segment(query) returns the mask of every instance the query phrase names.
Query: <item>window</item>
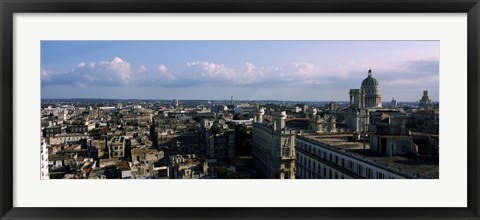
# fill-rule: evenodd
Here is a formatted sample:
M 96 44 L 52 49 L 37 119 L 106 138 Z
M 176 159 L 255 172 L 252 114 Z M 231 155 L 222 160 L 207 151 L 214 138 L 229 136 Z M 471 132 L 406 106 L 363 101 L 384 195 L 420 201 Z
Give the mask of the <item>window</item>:
M 363 176 L 363 166 L 359 165 L 358 166 L 358 171 L 357 172 L 358 174 Z
M 290 148 L 288 147 L 284 147 L 282 152 L 282 156 L 290 156 Z
M 377 178 L 380 179 L 384 179 L 384 174 L 379 172 L 377 172 Z
M 373 170 L 369 168 L 366 168 L 367 179 L 368 178 L 373 178 Z

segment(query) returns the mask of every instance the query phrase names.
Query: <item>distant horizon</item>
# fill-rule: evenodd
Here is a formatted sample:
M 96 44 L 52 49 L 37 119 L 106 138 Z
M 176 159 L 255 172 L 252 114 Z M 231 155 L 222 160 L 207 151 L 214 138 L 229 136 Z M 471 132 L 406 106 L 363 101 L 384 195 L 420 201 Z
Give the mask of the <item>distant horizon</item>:
M 130 98 L 41 98 L 41 100 L 119 100 L 132 101 L 136 100 L 147 101 L 171 101 L 175 100 L 174 98 L 168 99 L 170 98 L 164 98 L 160 99 L 156 98 L 146 98 L 142 99 Z M 282 100 L 266 99 L 256 100 L 238 99 L 234 99 L 233 102 L 244 101 L 276 101 L 281 102 L 285 101 L 286 102 L 329 102 L 348 103 L 349 101 L 350 100 L 338 101 L 332 100 L 320 101 L 298 100 Z M 228 99 L 178 99 L 178 101 L 224 101 L 229 102 L 232 100 Z M 402 101 L 396 100 L 398 104 L 399 103 L 410 103 L 419 102 L 419 100 L 415 101 Z M 391 103 L 391 99 L 390 101 L 382 101 L 382 103 Z M 439 101 L 432 100 L 432 102 L 437 103 L 439 103 Z
M 210 96 L 212 100 L 233 96 L 248 100 L 348 100 L 349 89 L 359 89 L 369 70 L 378 81 L 380 86 L 380 92 L 385 100 L 391 100 L 392 96 L 397 100 L 420 100 L 423 90 L 428 90 L 431 100 L 439 100 L 439 77 L 440 45 L 439 41 L 254 41 L 168 41 L 41 41 L 41 97 L 59 98 L 84 96 L 102 98 L 150 99 L 156 97 L 176 97 L 180 99 L 203 99 Z

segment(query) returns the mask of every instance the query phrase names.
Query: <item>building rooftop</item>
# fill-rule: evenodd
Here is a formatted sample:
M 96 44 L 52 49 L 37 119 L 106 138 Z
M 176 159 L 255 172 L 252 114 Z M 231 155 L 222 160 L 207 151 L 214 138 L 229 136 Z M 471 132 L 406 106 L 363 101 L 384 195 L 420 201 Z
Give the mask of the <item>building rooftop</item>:
M 132 155 L 148 154 L 151 153 L 157 153 L 160 151 L 156 149 L 140 148 L 133 148 L 132 151 Z
M 49 161 L 62 160 L 67 160 L 70 158 L 67 156 L 63 156 L 54 154 L 50 154 L 49 156 L 48 154 L 48 159 Z
M 363 149 L 364 147 L 363 142 L 357 142 L 351 141 L 352 134 L 349 133 L 345 134 L 346 133 L 338 134 L 316 134 L 306 133 L 301 136 L 302 137 L 312 140 L 337 149 L 348 150 Z M 370 144 L 366 143 L 365 144 L 366 149 L 368 149 Z
M 354 157 L 365 162 L 403 174 L 403 173 L 413 175 L 417 174 L 422 178 L 428 178 L 432 179 L 439 178 L 439 167 L 438 160 L 431 159 L 426 157 L 422 157 L 412 158 L 404 156 L 388 156 L 380 155 L 369 150 L 369 144 L 365 142 L 365 149 L 363 142 L 356 142 L 351 140 L 352 134 L 345 133 L 341 134 L 329 134 L 325 135 L 317 134 L 304 134 L 301 136 L 297 136 L 297 138 L 309 140 L 320 144 L 338 152 Z

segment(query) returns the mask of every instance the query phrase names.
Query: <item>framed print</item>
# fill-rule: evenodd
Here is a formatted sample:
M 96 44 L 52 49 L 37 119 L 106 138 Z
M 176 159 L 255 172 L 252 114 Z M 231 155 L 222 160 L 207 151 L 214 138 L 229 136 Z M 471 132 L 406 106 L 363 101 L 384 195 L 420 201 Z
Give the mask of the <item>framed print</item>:
M 459 1 L 304 1 L 150 1 L 2 1 L 1 74 L 2 91 L 1 138 L 1 219 L 98 218 L 264 219 L 425 218 L 478 219 L 478 52 L 478 21 L 479 5 L 477 0 Z

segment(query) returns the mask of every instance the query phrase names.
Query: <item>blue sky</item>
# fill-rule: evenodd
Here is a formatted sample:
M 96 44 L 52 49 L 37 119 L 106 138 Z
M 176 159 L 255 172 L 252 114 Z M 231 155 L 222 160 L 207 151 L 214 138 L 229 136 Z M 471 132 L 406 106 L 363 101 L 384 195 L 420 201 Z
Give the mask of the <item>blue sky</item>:
M 397 101 L 416 101 L 421 98 L 423 90 L 429 90 L 431 100 L 438 101 L 439 85 L 439 41 L 41 41 L 41 68 L 42 98 L 105 98 L 136 99 L 228 99 L 233 95 L 235 99 L 252 100 L 267 99 L 305 101 L 347 101 L 350 88 L 359 88 L 362 80 L 367 76 L 367 71 L 371 68 L 374 76 L 379 82 L 383 101 L 390 101 L 394 96 Z

